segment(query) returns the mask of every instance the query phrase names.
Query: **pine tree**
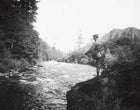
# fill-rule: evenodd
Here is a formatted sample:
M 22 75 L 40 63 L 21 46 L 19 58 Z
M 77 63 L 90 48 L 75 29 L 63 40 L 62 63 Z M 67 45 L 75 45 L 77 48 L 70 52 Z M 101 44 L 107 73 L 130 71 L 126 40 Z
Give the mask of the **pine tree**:
M 11 55 L 12 58 L 20 59 L 23 58 L 27 59 L 29 61 L 33 58 L 37 58 L 37 49 L 38 39 L 38 35 L 37 31 L 35 31 L 33 26 L 33 22 L 35 22 L 37 6 L 36 7 L 37 1 L 35 0 L 0 0 L 0 40 L 0 47 L 1 55 L 2 57 L 5 51 L 9 51 Z

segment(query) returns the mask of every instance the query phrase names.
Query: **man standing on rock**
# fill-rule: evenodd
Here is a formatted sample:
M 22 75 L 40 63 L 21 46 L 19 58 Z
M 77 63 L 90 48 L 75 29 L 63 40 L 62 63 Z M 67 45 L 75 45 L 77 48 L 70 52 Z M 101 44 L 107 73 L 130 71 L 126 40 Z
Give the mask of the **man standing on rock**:
M 94 36 L 93 34 L 93 38 L 95 42 L 93 43 L 91 47 L 85 54 L 86 55 L 90 58 L 90 57 L 95 60 L 96 71 L 97 75 L 98 76 L 100 72 L 100 70 L 102 67 L 105 68 L 105 56 L 106 50 L 104 46 L 100 44 L 99 44 L 96 42 L 99 36 L 97 35 L 99 34 L 95 34 Z

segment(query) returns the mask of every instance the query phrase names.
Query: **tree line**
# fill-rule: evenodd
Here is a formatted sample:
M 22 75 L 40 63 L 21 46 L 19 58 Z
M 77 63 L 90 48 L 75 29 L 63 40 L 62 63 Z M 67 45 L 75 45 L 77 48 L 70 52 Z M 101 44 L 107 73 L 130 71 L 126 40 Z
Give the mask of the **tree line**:
M 36 0 L 0 0 L 0 72 L 4 72 L 9 70 L 12 69 L 17 68 L 17 69 L 21 67 L 30 65 L 31 64 L 35 64 L 39 59 L 44 60 L 50 60 L 55 59 L 59 56 L 61 56 L 61 52 L 56 49 L 54 48 L 56 47 L 51 47 L 46 43 L 39 38 L 39 34 L 34 28 L 34 27 L 33 23 L 36 22 L 37 9 L 38 9 L 37 5 L 38 1 Z

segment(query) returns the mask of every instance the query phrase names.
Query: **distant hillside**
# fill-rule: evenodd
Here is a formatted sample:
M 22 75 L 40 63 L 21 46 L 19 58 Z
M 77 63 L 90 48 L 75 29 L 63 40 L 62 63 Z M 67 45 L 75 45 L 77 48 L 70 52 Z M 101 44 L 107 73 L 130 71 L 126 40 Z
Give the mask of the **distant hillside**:
M 114 29 L 110 31 L 110 32 L 106 34 L 102 37 L 101 36 L 98 40 L 98 42 L 102 43 L 108 41 L 117 39 L 121 37 L 125 37 L 134 38 L 135 37 L 140 38 L 140 29 L 139 29 L 132 27 L 127 27 L 129 28 L 121 29 Z

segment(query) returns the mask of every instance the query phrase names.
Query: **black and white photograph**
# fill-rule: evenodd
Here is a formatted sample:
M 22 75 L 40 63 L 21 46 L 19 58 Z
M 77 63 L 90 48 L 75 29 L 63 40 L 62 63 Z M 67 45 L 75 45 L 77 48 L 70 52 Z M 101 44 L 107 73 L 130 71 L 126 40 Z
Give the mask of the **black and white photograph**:
M 140 110 L 140 0 L 0 0 L 0 110 Z

